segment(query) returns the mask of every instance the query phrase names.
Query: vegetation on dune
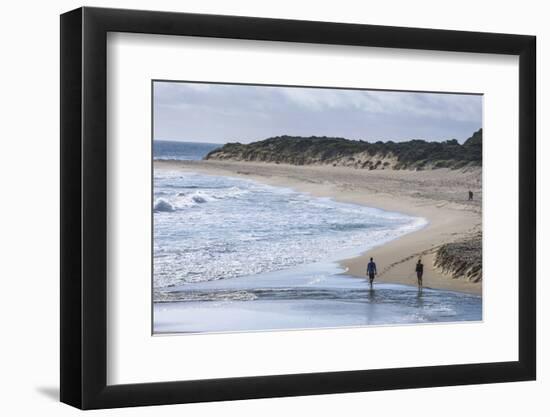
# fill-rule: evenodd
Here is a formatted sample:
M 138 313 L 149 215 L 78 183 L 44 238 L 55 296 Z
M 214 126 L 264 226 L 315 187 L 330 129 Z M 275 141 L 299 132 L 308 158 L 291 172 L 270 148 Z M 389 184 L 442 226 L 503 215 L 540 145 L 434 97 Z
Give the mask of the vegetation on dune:
M 479 282 L 482 278 L 482 234 L 479 232 L 472 236 L 453 242 L 442 245 L 436 252 L 435 266 L 441 268 L 444 272 L 448 273 L 454 278 L 464 278 L 472 282 Z
M 335 166 L 346 166 L 365 169 L 405 169 L 462 168 L 468 166 L 481 166 L 482 158 L 482 130 L 480 129 L 461 145 L 456 139 L 439 142 L 431 142 L 416 139 L 404 142 L 372 142 L 349 140 L 344 138 L 328 137 L 309 137 L 279 136 L 248 144 L 229 143 L 209 153 L 204 159 L 270 162 L 298 165 L 319 164 L 331 164 Z

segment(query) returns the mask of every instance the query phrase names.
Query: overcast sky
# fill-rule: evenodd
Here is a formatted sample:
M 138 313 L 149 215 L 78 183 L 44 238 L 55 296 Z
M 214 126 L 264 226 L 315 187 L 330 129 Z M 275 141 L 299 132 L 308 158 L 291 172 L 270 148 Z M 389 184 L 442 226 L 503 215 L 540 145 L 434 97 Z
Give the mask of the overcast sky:
M 245 143 L 281 135 L 310 136 L 329 136 L 368 140 L 398 141 L 414 139 L 438 140 L 457 139 L 461 143 L 482 126 L 482 95 L 443 94 L 333 89 L 254 86 L 204 83 L 154 82 L 154 139 L 218 143 L 233 142 Z

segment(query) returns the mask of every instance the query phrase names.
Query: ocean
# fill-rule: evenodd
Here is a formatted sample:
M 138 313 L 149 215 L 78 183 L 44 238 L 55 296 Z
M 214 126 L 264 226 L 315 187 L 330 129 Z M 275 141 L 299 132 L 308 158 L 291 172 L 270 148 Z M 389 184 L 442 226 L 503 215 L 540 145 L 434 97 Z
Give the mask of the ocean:
M 155 140 L 153 143 L 153 153 L 154 159 L 163 160 L 200 160 L 211 151 L 222 146 L 222 144 L 210 143 L 187 142 L 169 141 L 163 141 Z
M 238 331 L 330 327 L 377 324 L 389 324 L 473 320 L 481 320 L 481 298 L 473 295 L 425 289 L 419 298 L 417 288 L 393 284 L 376 284 L 375 292 L 370 291 L 365 280 L 347 276 L 337 260 L 348 258 L 423 227 L 427 224 L 425 219 L 388 211 L 316 197 L 287 188 L 270 186 L 246 179 L 173 170 L 157 169 L 154 173 L 154 190 L 153 213 L 154 223 L 153 264 L 154 332 L 160 333 Z M 217 145 L 192 143 L 155 142 L 154 159 L 201 159 Z

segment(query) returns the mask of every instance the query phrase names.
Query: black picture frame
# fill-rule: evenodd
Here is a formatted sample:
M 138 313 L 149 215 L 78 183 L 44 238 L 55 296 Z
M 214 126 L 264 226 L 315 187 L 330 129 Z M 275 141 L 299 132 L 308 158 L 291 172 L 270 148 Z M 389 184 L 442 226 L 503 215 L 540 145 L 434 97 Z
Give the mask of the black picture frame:
M 83 7 L 61 15 L 61 305 L 60 313 L 61 323 L 61 401 L 82 409 L 90 409 L 322 394 L 532 380 L 536 378 L 536 75 L 536 40 L 533 36 L 272 19 L 244 17 L 96 8 Z M 106 41 L 108 32 L 120 32 L 328 44 L 514 55 L 519 56 L 519 266 L 519 361 L 404 368 L 279 375 L 107 386 L 107 272 L 107 180 Z

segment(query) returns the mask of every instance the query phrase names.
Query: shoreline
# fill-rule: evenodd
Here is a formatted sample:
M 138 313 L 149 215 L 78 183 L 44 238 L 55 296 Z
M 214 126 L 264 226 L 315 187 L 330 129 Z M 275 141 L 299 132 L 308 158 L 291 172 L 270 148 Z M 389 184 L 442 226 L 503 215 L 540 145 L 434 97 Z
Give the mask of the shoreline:
M 426 226 L 362 253 L 361 255 L 338 261 L 348 275 L 364 278 L 367 261 L 372 256 L 377 264 L 378 272 L 375 282 L 397 283 L 416 286 L 415 263 L 420 255 L 424 264 L 424 287 L 482 295 L 482 283 L 473 283 L 466 280 L 453 278 L 433 266 L 435 251 L 438 246 L 481 229 L 481 201 L 471 202 L 462 201 L 462 195 L 452 190 L 475 186 L 479 182 L 476 171 L 464 172 L 441 169 L 436 171 L 372 171 L 322 165 L 297 166 L 281 164 L 250 162 L 154 160 L 154 167 L 215 175 L 226 175 L 256 180 L 269 185 L 287 187 L 319 197 L 328 197 L 337 201 L 362 205 L 424 218 L 429 221 Z

